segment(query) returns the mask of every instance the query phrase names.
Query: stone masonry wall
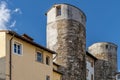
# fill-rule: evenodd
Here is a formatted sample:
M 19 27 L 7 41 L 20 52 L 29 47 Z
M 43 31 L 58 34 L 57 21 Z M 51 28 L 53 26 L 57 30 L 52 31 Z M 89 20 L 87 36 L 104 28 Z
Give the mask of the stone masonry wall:
M 95 80 L 113 80 L 112 77 L 112 72 L 111 74 L 112 70 L 111 63 L 109 61 L 101 60 L 97 60 L 95 63 Z
M 89 47 L 89 52 L 91 53 L 99 59 L 95 62 L 95 80 L 114 80 L 115 78 L 115 74 L 117 71 L 117 46 L 111 43 L 103 42 L 105 43 L 99 43 L 93 44 L 93 45 Z
M 57 57 L 55 62 L 61 65 L 61 68 L 59 70 L 64 74 L 62 80 L 86 80 L 86 62 L 85 58 L 86 48 L 86 31 L 84 26 L 78 22 L 74 20 L 70 20 L 62 19 L 63 20 L 59 20 L 48 25 L 48 27 L 54 27 L 55 30 L 56 28 L 57 34 L 56 33 L 57 37 L 56 43 L 52 46 L 52 49 L 58 53 Z M 49 45 L 48 48 L 50 48 Z

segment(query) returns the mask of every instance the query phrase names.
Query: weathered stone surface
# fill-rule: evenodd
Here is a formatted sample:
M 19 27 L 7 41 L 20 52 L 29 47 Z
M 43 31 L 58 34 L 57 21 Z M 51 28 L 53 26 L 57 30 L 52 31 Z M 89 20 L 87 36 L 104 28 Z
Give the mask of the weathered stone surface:
M 56 29 L 57 33 L 58 37 L 57 35 L 57 40 L 56 44 L 51 48 L 58 53 L 58 55 L 56 59 L 56 63 L 61 64 L 59 65 L 63 65 L 62 66 L 59 70 L 64 73 L 63 78 L 62 80 L 85 80 L 86 78 L 85 73 L 86 75 L 86 64 L 85 59 L 86 47 L 85 49 L 86 42 L 85 27 L 81 24 L 78 22 L 73 20 L 69 20 L 63 19 L 64 20 L 59 20 L 51 24 L 57 25 L 55 29 Z M 51 27 L 50 25 L 49 27 Z
M 85 58 L 86 50 L 86 32 L 85 28 L 86 22 L 86 17 L 84 13 L 78 8 L 74 6 L 67 4 L 55 4 L 47 13 L 47 48 L 48 48 L 58 53 L 57 57 L 55 61 L 58 64 L 62 66 L 59 69 L 60 71 L 64 73 L 62 80 L 86 80 L 86 62 Z M 60 8 L 61 15 L 57 16 L 56 17 L 57 11 L 57 7 L 58 5 L 61 9 Z
M 117 71 L 117 46 L 115 44 L 106 42 L 102 42 L 100 43 L 96 43 L 89 47 L 89 52 L 91 53 L 99 59 L 95 62 L 95 80 L 114 80 L 115 74 Z

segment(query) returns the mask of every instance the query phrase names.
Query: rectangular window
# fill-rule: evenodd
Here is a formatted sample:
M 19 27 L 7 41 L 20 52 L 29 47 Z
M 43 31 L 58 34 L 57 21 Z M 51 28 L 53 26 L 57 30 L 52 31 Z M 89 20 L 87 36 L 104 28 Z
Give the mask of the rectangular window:
M 50 76 L 46 76 L 46 80 L 50 80 Z
M 56 9 L 56 16 L 60 16 L 61 14 L 61 6 L 57 6 Z
M 118 79 L 120 79 L 120 74 L 118 74 Z
M 50 65 L 50 57 L 48 55 L 46 58 L 46 64 L 49 65 Z
M 38 52 L 37 53 L 37 61 L 39 62 L 43 62 L 43 57 L 42 53 Z
M 95 62 L 91 61 L 91 67 L 94 67 L 94 63 Z
M 108 45 L 106 45 L 106 49 L 108 49 Z
M 89 69 L 86 69 L 86 77 L 88 77 L 89 73 Z
M 22 45 L 20 43 L 16 42 L 14 42 L 14 53 L 17 54 L 22 55 Z
M 95 80 L 93 78 L 93 74 L 91 74 L 91 80 Z

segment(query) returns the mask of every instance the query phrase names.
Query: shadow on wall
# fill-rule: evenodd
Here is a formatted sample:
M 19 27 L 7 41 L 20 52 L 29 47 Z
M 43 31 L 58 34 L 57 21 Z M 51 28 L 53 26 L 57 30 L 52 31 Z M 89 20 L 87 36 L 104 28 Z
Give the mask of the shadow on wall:
M 6 79 L 1 79 L 0 77 L 0 80 L 4 80 Z
M 3 58 L 0 58 L 0 80 L 5 80 L 5 57 L 1 57 Z

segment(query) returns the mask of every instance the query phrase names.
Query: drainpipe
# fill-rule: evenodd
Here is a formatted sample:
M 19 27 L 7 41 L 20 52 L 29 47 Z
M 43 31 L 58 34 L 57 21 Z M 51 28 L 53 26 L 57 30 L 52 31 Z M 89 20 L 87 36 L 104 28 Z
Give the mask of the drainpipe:
M 57 58 L 58 54 L 58 52 L 53 59 L 53 61 Z
M 10 49 L 9 60 L 9 80 L 12 80 L 12 41 L 14 37 L 15 34 L 13 34 L 10 40 L 10 44 L 8 45 L 10 45 Z

